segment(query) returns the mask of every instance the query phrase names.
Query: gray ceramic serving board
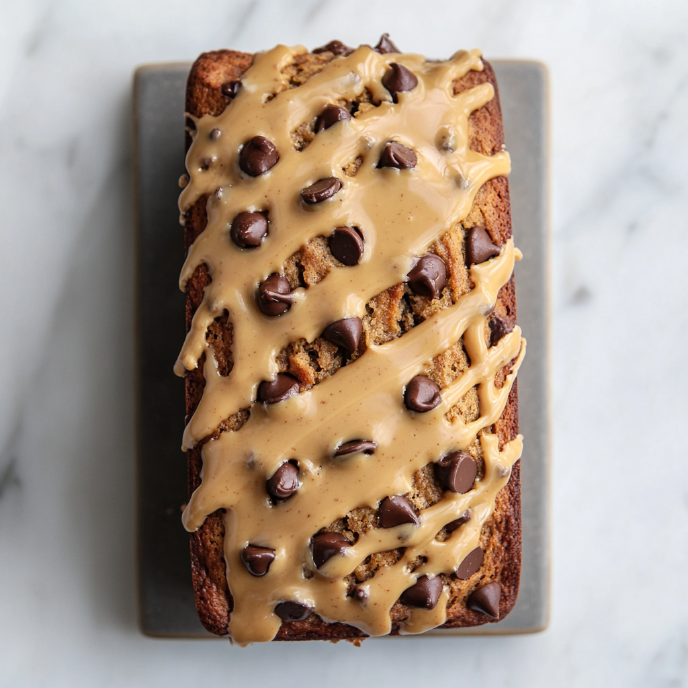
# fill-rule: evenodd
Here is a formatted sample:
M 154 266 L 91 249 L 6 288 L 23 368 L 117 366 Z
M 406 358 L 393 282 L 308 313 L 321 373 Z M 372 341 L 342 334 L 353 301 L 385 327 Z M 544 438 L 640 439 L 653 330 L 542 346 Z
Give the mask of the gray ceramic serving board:
M 183 258 L 183 233 L 178 224 L 178 178 L 184 171 L 184 92 L 190 63 L 143 66 L 136 71 L 134 82 L 135 173 L 138 233 L 137 337 L 138 355 L 138 549 L 141 631 L 150 636 L 213 638 L 202 627 L 196 615 L 190 572 L 188 537 L 181 524 L 181 505 L 187 501 L 186 462 L 180 447 L 185 411 L 182 379 L 176 378 L 171 370 L 184 337 L 184 296 L 176 287 Z M 536 62 L 495 60 L 493 64 L 498 77 L 507 145 L 513 164 L 510 183 L 515 242 L 525 256 L 517 268 L 518 320 L 528 341 L 528 352 L 518 377 L 521 431 L 525 438 L 522 471 L 523 560 L 520 593 L 516 607 L 503 621 L 472 629 L 436 630 L 433 635 L 495 634 L 536 632 L 547 627 L 549 608 L 549 505 L 550 423 L 549 361 L 550 357 L 549 308 L 548 141 L 548 76 L 544 66 Z

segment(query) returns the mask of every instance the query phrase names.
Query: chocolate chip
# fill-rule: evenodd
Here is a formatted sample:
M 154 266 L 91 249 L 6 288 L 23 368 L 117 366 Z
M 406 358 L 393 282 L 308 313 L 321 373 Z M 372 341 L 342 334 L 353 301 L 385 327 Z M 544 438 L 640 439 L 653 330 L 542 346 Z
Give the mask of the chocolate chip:
M 350 353 L 355 352 L 358 348 L 363 330 L 361 318 L 353 317 L 355 318 L 347 318 L 336 321 L 327 326 L 323 332 L 322 337 L 329 342 L 345 349 Z
M 300 485 L 298 479 L 298 468 L 290 462 L 285 462 L 279 466 L 271 478 L 267 479 L 266 486 L 267 492 L 274 498 L 280 500 L 284 500 L 289 498 L 299 489 Z
M 221 130 L 217 128 L 213 128 L 209 134 L 209 138 L 212 140 L 217 140 L 221 135 Z
M 298 393 L 299 391 L 299 382 L 293 376 L 286 373 L 278 373 L 274 381 L 264 381 L 259 384 L 258 389 L 258 401 L 270 404 L 274 404 L 282 401 Z
M 443 586 L 441 578 L 437 576 L 431 579 L 424 575 L 412 586 L 404 591 L 400 598 L 400 602 L 408 606 L 431 610 L 436 606 L 442 593 Z
M 466 604 L 467 608 L 487 615 L 494 619 L 499 619 L 499 607 L 501 595 L 501 587 L 499 583 L 495 582 L 490 582 L 476 589 L 468 598 Z
M 454 492 L 462 494 L 467 492 L 472 488 L 477 475 L 477 465 L 474 459 L 468 452 L 462 451 L 458 451 L 447 455 L 435 463 L 435 473 L 438 479 L 445 489 Z
M 275 551 L 270 548 L 261 547 L 249 545 L 241 551 L 241 559 L 250 574 L 257 577 L 262 577 L 268 572 L 270 565 L 275 560 Z
M 401 524 L 412 523 L 416 526 L 420 526 L 420 520 L 409 501 L 404 496 L 396 496 L 382 500 L 379 510 L 379 523 L 382 528 L 391 528 Z
M 279 160 L 279 155 L 276 148 L 272 142 L 263 136 L 255 136 L 243 146 L 240 154 L 239 165 L 242 171 L 253 177 L 257 177 L 269 171 Z
M 470 521 L 472 514 L 469 508 L 457 519 L 446 524 L 445 528 L 448 533 L 454 532 L 456 530 L 461 526 L 469 521 Z
M 479 264 L 500 253 L 499 247 L 492 243 L 491 238 L 483 226 L 477 226 L 468 230 L 466 245 L 466 256 L 468 265 Z
M 342 188 L 343 184 L 337 177 L 332 177 L 319 180 L 301 191 L 301 196 L 304 202 L 311 204 L 319 203 L 332 197 Z
M 397 142 L 388 142 L 383 149 L 377 168 L 384 168 L 386 167 L 398 169 L 411 169 L 415 167 L 417 163 L 417 156 L 413 150 Z
M 412 292 L 415 294 L 428 297 L 433 299 L 438 297 L 445 286 L 447 281 L 447 270 L 446 265 L 442 258 L 434 254 L 426 254 L 419 259 L 407 276 L 408 284 Z
M 315 49 L 311 52 L 317 54 L 325 52 L 330 52 L 338 56 L 345 56 L 350 54 L 354 51 L 339 40 L 334 40 L 323 46 Z
M 332 532 L 330 533 L 324 533 L 314 536 L 312 539 L 311 547 L 313 559 L 315 566 L 319 568 L 332 557 L 336 555 L 343 556 L 345 549 L 351 546 L 349 540 L 341 533 Z
M 440 388 L 435 382 L 425 375 L 417 375 L 407 385 L 404 395 L 405 406 L 410 410 L 418 412 L 427 412 L 437 407 L 441 402 Z
M 456 577 L 461 580 L 467 580 L 481 568 L 484 557 L 484 551 L 478 546 L 467 555 L 456 569 Z
M 496 345 L 504 336 L 512 331 L 513 327 L 509 325 L 508 321 L 495 312 L 489 322 L 490 336 L 490 346 Z
M 351 120 L 351 114 L 345 109 L 341 107 L 333 105 L 327 105 L 317 119 L 315 125 L 315 131 L 318 133 L 325 129 L 327 129 L 339 121 Z
M 230 235 L 235 244 L 243 248 L 253 248 L 259 246 L 266 235 L 268 231 L 268 222 L 266 217 L 263 213 L 257 212 L 240 212 L 234 219 L 231 226 Z
M 346 266 L 353 266 L 359 263 L 364 251 L 364 242 L 362 236 L 356 229 L 348 227 L 337 227 L 329 239 L 329 247 L 332 254 L 338 261 Z
M 277 604 L 274 609 L 275 613 L 284 621 L 290 622 L 297 621 L 302 621 L 312 614 L 313 610 L 312 608 L 305 604 L 293 601 L 285 601 Z
M 360 452 L 370 455 L 376 451 L 377 447 L 377 443 L 373 441 L 363 440 L 353 440 L 342 444 L 335 452 L 333 456 L 337 457 Z
M 265 315 L 272 316 L 278 316 L 288 311 L 292 304 L 291 288 L 287 278 L 273 272 L 260 286 L 258 291 L 257 302 L 259 308 Z
M 380 54 L 399 53 L 401 52 L 396 46 L 390 39 L 388 33 L 384 33 L 381 37 L 378 43 L 375 47 L 374 50 Z
M 202 170 L 208 170 L 212 164 L 213 162 L 213 158 L 211 157 L 204 157 L 201 161 L 201 165 L 200 165 Z
M 385 74 L 382 79 L 382 83 L 392 96 L 394 103 L 398 102 L 397 93 L 402 92 L 409 91 L 416 87 L 418 83 L 417 77 L 412 72 L 402 65 L 397 63 L 392 63 L 389 65 L 390 69 Z
M 223 96 L 230 98 L 233 98 L 237 95 L 241 85 L 241 81 L 236 80 L 234 81 L 229 81 L 222 84 L 220 89 Z

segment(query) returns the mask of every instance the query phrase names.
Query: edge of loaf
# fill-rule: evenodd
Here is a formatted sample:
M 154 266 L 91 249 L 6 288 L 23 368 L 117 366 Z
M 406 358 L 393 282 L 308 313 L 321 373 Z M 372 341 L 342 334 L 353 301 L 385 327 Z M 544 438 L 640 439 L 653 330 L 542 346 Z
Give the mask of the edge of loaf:
M 503 619 L 514 606 L 518 592 L 521 559 L 520 462 L 515 462 L 507 486 L 498 493 L 493 514 L 481 533 L 481 545 L 485 553 L 480 579 L 457 584 L 444 627 L 453 628 L 479 625 L 498 620 L 466 606 L 466 600 L 483 579 L 498 583 L 501 589 L 497 619 Z M 233 601 L 228 588 L 224 552 L 224 513 L 217 511 L 206 518 L 202 526 L 191 535 L 191 557 L 194 588 L 199 616 L 205 628 L 216 635 L 228 635 Z M 187 86 L 186 111 L 194 118 L 220 115 L 232 100 L 231 88 L 225 86 L 240 80 L 253 62 L 253 55 L 226 50 L 202 54 L 192 67 Z M 490 64 L 483 60 L 483 71 L 472 70 L 454 83 L 455 94 L 488 82 L 494 89 L 494 98 L 471 114 L 469 120 L 470 149 L 489 156 L 504 150 L 503 131 L 496 80 Z M 492 241 L 501 248 L 512 238 L 508 181 L 501 175 L 486 182 L 476 196 L 472 213 L 479 214 Z M 304 620 L 283 623 L 276 636 L 276 640 L 355 639 L 366 637 L 361 630 L 343 623 L 326 623 L 315 613 Z M 503 412 L 493 427 L 501 448 L 518 436 L 518 392 L 514 381 Z M 193 317 L 202 302 L 205 289 L 211 281 L 207 268 L 201 264 L 186 285 L 187 330 L 191 328 Z M 186 252 L 207 226 L 206 196 L 202 196 L 184 214 Z M 220 365 L 232 366 L 232 330 L 226 319 L 219 319 L 209 332 Z M 513 275 L 499 291 L 495 312 L 509 331 L 516 324 L 516 302 Z M 186 373 L 186 408 L 189 418 L 195 412 L 203 394 L 205 383 L 202 360 L 198 367 Z M 335 53 L 326 51 L 318 53 L 303 53 L 290 78 L 295 88 L 310 79 L 309 66 L 337 58 Z M 191 496 L 201 483 L 203 441 L 188 450 L 189 490 Z M 404 607 L 398 603 L 391 634 L 399 634 Z M 188 150 L 192 140 L 193 121 L 189 120 L 186 133 Z M 506 365 L 501 378 L 501 384 L 510 371 Z M 465 249 L 462 243 L 460 251 L 463 259 Z

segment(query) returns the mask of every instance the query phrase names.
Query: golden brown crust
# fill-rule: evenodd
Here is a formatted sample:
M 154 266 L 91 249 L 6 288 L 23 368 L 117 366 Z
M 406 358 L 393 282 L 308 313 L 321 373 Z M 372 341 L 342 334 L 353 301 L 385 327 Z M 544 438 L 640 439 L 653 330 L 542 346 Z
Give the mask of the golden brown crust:
M 465 601 L 470 592 L 484 582 L 495 580 L 501 583 L 500 619 L 510 612 L 517 599 L 521 565 L 520 462 L 514 465 L 509 483 L 498 495 L 494 514 L 481 534 L 481 543 L 486 555 L 481 571 L 466 582 L 451 576 L 443 576 L 450 589 L 447 628 L 481 625 L 492 619 L 466 608 Z M 191 535 L 191 566 L 198 614 L 207 631 L 219 635 L 227 635 L 232 602 L 227 583 L 223 550 L 224 526 L 222 509 L 208 517 L 202 527 Z M 462 225 L 449 230 L 430 250 L 440 255 L 449 267 L 450 300 L 471 289 L 464 261 L 463 229 L 483 224 L 495 243 L 501 247 L 512 235 L 508 179 L 501 177 L 487 182 L 477 194 L 472 210 Z M 226 50 L 202 54 L 193 65 L 187 85 L 186 109 L 195 117 L 220 114 L 229 101 L 221 92 L 222 83 L 239 79 L 252 63 L 253 55 Z M 378 343 L 394 338 L 442 306 L 421 297 L 413 297 L 403 285 L 396 285 L 371 301 L 371 314 L 366 320 L 366 339 Z M 489 81 L 495 88 L 495 98 L 469 118 L 470 148 L 491 156 L 503 148 L 504 141 L 500 104 L 493 68 L 486 61 L 484 72 L 470 72 L 454 84 L 456 93 Z M 343 362 L 327 342 L 318 339 L 310 345 L 304 340 L 290 344 L 278 357 L 279 367 L 296 375 L 305 389 L 336 370 Z M 320 237 L 301 249 L 285 267 L 285 273 L 293 286 L 318 283 L 336 263 Z M 304 621 L 283 624 L 275 640 L 333 640 L 362 638 L 365 634 L 343 623 L 327 624 L 314 614 Z M 296 87 L 323 67 L 333 57 L 328 53 L 321 55 L 304 54 L 285 73 L 290 87 Z M 518 393 L 514 383 L 504 412 L 494 428 L 501 446 L 518 435 Z M 231 371 L 231 327 L 223 317 L 208 332 L 219 354 L 221 374 Z M 188 282 L 186 308 L 187 330 L 210 279 L 206 266 L 200 266 Z M 206 226 L 206 197 L 201 197 L 185 215 L 185 244 L 187 249 Z M 186 374 L 186 415 L 193 415 L 205 387 L 202 358 L 197 369 Z M 495 310 L 513 327 L 516 320 L 516 298 L 513 278 L 500 290 Z M 437 501 L 431 470 L 417 474 L 412 498 L 425 505 Z M 461 369 L 462 347 L 458 344 L 455 352 L 446 352 L 444 361 L 435 359 L 432 375 L 441 385 L 445 368 Z M 363 532 L 369 525 L 369 516 L 360 509 L 327 529 Z M 202 462 L 200 445 L 188 452 L 189 493 L 200 484 Z M 244 411 L 226 420 L 218 431 L 239 429 L 249 415 Z M 469 395 L 453 411 L 466 417 L 475 412 L 475 401 Z M 406 616 L 406 608 L 398 602 L 392 610 L 393 634 L 398 633 L 399 622 Z M 361 567 L 360 576 L 369 576 L 374 564 Z M 507 366 L 496 382 L 500 387 L 511 366 Z M 323 375 L 314 373 L 314 358 Z M 187 148 L 191 141 L 187 131 Z

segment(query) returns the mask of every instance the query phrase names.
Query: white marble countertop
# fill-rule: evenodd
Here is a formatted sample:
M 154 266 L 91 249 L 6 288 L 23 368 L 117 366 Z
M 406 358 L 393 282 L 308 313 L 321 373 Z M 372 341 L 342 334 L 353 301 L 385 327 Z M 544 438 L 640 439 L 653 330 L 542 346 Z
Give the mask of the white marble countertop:
M 156 686 L 213 681 L 219 685 L 318 685 L 643 686 L 688 686 L 688 452 L 680 430 L 688 417 L 686 345 L 688 330 L 688 270 L 680 257 L 688 248 L 688 174 L 684 158 L 688 134 L 688 4 L 669 0 L 651 3 L 513 1 L 482 3 L 399 0 L 262 2 L 129 0 L 39 2 L 0 2 L 0 196 L 3 257 L 0 275 L 0 638 L 0 686 Z M 317 46 L 335 37 L 350 43 L 374 42 L 384 30 L 404 49 L 445 57 L 459 47 L 481 47 L 488 57 L 535 58 L 550 65 L 552 80 L 554 414 L 552 616 L 549 630 L 533 636 L 447 639 L 423 638 L 367 642 L 360 650 L 346 644 L 277 644 L 241 650 L 223 642 L 152 640 L 137 631 L 134 546 L 133 204 L 131 166 L 131 72 L 140 63 L 192 59 L 205 48 L 230 47 L 253 51 L 281 42 Z

